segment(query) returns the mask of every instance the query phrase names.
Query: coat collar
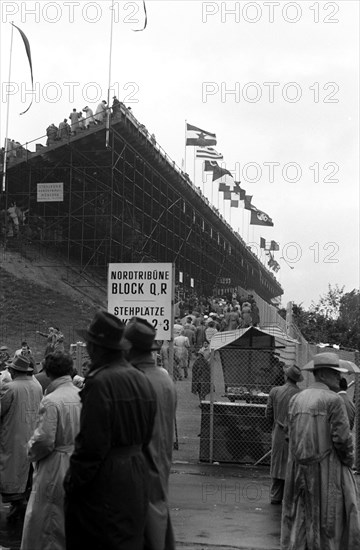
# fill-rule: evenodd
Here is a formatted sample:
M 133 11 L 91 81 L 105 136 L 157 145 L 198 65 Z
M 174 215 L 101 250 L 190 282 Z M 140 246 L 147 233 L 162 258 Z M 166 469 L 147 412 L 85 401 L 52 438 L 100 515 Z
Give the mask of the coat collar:
M 323 389 L 327 390 L 332 391 L 326 384 L 319 382 L 314 382 L 307 388 L 310 389 Z
M 59 377 L 51 381 L 47 388 L 46 389 L 45 394 L 47 395 L 51 393 L 56 390 L 59 386 L 70 383 L 72 383 L 72 380 L 70 375 L 66 375 L 66 376 Z

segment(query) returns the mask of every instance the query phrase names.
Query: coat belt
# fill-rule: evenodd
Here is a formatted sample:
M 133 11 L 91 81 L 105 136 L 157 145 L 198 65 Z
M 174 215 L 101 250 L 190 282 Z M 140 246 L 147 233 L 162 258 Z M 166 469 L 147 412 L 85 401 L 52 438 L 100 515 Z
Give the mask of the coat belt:
M 133 456 L 142 453 L 142 445 L 134 445 L 130 446 L 123 446 L 115 447 L 111 448 L 110 453 L 111 455 L 119 457 L 125 457 L 125 458 Z

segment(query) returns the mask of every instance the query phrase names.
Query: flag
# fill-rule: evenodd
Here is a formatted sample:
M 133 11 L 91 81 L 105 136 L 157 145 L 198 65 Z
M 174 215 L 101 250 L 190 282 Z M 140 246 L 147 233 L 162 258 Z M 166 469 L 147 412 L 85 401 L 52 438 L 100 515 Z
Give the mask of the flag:
M 236 182 L 235 180 L 234 185 L 233 192 L 239 195 L 239 200 L 245 200 L 246 192 L 245 190 L 241 189 L 240 184 L 240 182 Z
M 224 194 L 223 198 L 225 199 L 223 200 L 231 200 L 232 196 L 231 191 L 225 191 Z
M 28 59 L 29 63 L 31 76 L 32 88 L 33 90 L 33 73 L 32 62 L 30 44 L 28 39 L 22 30 L 18 27 L 12 23 L 11 23 L 13 27 L 15 27 L 19 32 L 23 40 L 23 41 Z M 29 110 L 31 106 L 33 101 L 33 96 L 32 98 L 29 106 L 24 112 L 20 113 L 20 115 L 24 114 Z
M 239 201 L 237 200 L 231 200 L 230 206 L 232 207 L 236 207 L 235 208 L 239 207 Z
M 260 237 L 260 248 L 266 249 L 264 248 L 266 248 L 266 240 L 264 238 Z
M 217 152 L 214 148 L 210 147 L 202 147 L 196 149 L 196 158 L 220 159 L 224 159 L 222 154 Z
M 205 161 L 204 164 L 204 171 L 206 171 L 213 172 L 213 176 L 212 181 L 215 181 L 222 178 L 224 176 L 229 176 L 232 178 L 231 183 L 233 182 L 233 178 L 231 172 L 228 170 L 220 167 L 216 161 Z
M 253 206 L 251 208 L 251 214 L 250 225 L 252 225 L 273 226 L 274 225 L 271 218 L 264 212 L 259 210 Z
M 226 192 L 230 191 L 230 186 L 225 184 L 226 183 L 219 183 L 219 191 Z
M 214 167 L 219 167 L 218 163 L 215 161 L 205 161 L 204 164 L 204 171 L 211 171 L 211 172 L 216 168 Z
M 146 7 L 145 0 L 143 0 L 143 6 L 145 18 L 144 25 L 142 29 L 131 29 L 135 32 L 144 31 L 147 25 L 147 12 Z
M 206 147 L 212 145 L 216 145 L 217 141 L 216 140 L 216 134 L 211 133 L 203 130 L 187 123 L 186 128 L 186 146 L 191 146 Z
M 271 239 L 270 250 L 275 251 L 279 251 L 279 243 L 276 242 L 272 240 Z
M 246 195 L 245 194 L 244 203 L 244 208 L 250 210 L 253 208 L 251 204 L 252 196 Z

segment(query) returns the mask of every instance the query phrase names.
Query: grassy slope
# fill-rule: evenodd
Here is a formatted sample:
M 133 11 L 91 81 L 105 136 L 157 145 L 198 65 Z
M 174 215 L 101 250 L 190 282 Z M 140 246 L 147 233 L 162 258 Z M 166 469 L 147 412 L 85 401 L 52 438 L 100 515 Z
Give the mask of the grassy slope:
M 31 264 L 22 258 L 16 257 L 8 258 L 0 264 L 0 345 L 7 345 L 11 354 L 20 347 L 21 340 L 25 339 L 29 344 L 37 361 L 41 360 L 46 343 L 46 339 L 36 334 L 36 329 L 46 333 L 49 326 L 58 326 L 65 335 L 66 346 L 79 340 L 76 334 L 76 329 L 87 327 L 99 303 L 98 295 L 92 301 L 92 293 L 88 291 L 87 296 L 75 291 L 72 287 L 63 283 L 62 278 L 62 273 L 58 266 L 54 267 L 49 265 L 45 268 Z

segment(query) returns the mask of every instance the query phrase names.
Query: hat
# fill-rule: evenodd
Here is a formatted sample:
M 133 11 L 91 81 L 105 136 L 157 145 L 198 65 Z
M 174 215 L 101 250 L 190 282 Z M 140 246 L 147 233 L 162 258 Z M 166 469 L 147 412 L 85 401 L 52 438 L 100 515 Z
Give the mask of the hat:
M 303 370 L 315 371 L 321 368 L 330 368 L 336 371 L 344 373 L 348 372 L 348 370 L 340 367 L 340 363 L 338 355 L 331 353 L 325 352 L 327 353 L 322 353 L 315 355 L 312 362 L 307 366 Z
M 1 346 L 0 349 L 0 351 L 7 351 L 8 349 L 8 347 L 6 346 Z
M 19 356 L 14 358 L 10 364 L 8 364 L 8 367 L 20 372 L 24 372 L 24 373 L 28 372 L 32 372 L 34 369 L 30 362 L 23 356 Z
M 133 348 L 144 351 L 151 351 L 160 349 L 160 346 L 155 341 L 156 331 L 152 325 L 144 319 L 137 317 L 133 317 L 126 325 L 124 333 L 124 337 L 132 344 Z
M 77 330 L 77 332 L 85 341 L 94 343 L 105 348 L 116 350 L 125 350 L 129 348 L 123 338 L 124 327 L 125 325 L 115 316 L 105 311 L 100 310 L 96 313 L 88 329 L 86 330 Z
M 291 366 L 284 369 L 285 375 L 289 378 L 295 382 L 299 382 L 303 380 L 303 375 L 302 377 L 301 371 L 299 367 L 295 365 L 291 365 Z

